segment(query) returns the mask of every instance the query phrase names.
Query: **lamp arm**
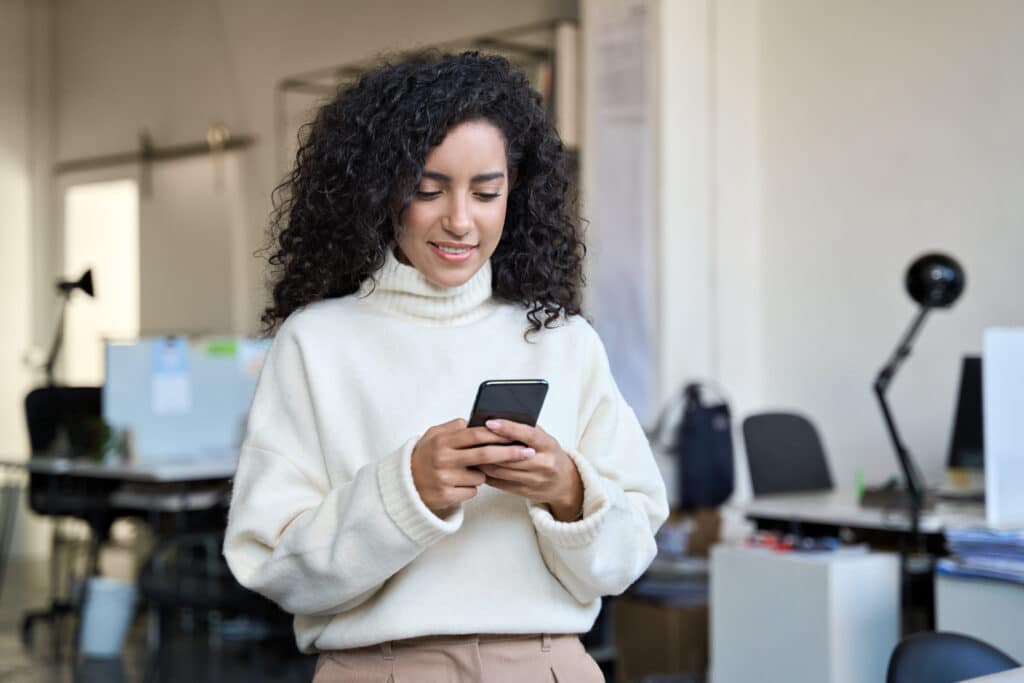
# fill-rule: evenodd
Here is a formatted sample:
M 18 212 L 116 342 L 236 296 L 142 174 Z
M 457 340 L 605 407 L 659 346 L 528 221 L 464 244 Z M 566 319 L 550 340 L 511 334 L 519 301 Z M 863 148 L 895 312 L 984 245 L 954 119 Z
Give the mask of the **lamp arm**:
M 922 479 L 914 464 L 908 451 L 901 438 L 885 396 L 888 387 L 899 368 L 910 354 L 912 344 L 931 308 L 924 306 L 919 310 L 888 361 L 879 372 L 874 383 L 874 389 L 884 417 L 889 435 L 895 449 L 906 482 L 906 486 L 916 513 L 920 508 L 922 503 L 924 487 Z
M 55 386 L 54 372 L 57 359 L 63 342 L 64 330 L 64 324 L 66 309 L 70 295 L 69 291 L 62 291 L 61 304 L 56 328 L 49 352 L 44 366 L 46 379 L 46 386 Z

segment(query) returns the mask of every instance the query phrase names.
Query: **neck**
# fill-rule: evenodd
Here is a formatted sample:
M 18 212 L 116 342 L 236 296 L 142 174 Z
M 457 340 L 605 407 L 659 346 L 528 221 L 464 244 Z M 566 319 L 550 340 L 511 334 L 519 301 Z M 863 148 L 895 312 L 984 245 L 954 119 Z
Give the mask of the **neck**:
M 389 248 L 384 266 L 371 278 L 364 282 L 357 295 L 374 307 L 401 317 L 410 318 L 427 325 L 439 326 L 467 324 L 483 318 L 493 310 L 491 283 L 492 274 L 490 262 L 486 262 L 468 281 L 459 286 L 447 288 L 434 285 L 414 267 L 400 262 L 393 251 Z

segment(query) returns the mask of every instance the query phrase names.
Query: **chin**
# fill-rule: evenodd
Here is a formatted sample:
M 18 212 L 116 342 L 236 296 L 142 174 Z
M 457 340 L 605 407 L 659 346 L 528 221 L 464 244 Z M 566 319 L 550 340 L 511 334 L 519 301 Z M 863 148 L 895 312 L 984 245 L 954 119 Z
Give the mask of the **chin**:
M 436 270 L 425 275 L 426 279 L 435 285 L 446 288 L 452 288 L 460 286 L 466 283 L 475 275 L 479 268 L 474 268 L 471 272 L 467 270 L 451 271 L 438 271 Z
M 417 252 L 417 257 L 411 264 L 431 283 L 436 286 L 446 288 L 452 288 L 460 286 L 472 279 L 486 263 L 482 252 L 475 253 L 468 261 L 456 264 L 449 264 L 440 262 L 434 252 Z

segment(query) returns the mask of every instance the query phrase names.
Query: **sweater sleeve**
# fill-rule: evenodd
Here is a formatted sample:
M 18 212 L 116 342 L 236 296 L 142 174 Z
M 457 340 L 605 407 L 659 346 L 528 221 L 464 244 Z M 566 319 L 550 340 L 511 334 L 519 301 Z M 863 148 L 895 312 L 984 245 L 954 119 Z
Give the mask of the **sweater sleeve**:
M 235 479 L 223 553 L 234 575 L 243 586 L 269 597 L 291 614 L 312 616 L 349 610 L 366 601 L 391 577 L 439 539 L 456 531 L 462 524 L 462 510 L 443 520 L 436 516 L 424 505 L 412 481 L 411 454 L 416 442 L 415 437 L 390 454 L 371 459 L 347 481 L 330 481 L 318 435 L 318 409 L 312 398 L 302 348 L 286 323 L 271 346 L 255 394 Z M 345 419 L 333 412 L 329 419 Z
M 634 413 L 622 397 L 612 377 L 604 348 L 595 332 L 588 327 L 591 343 L 583 379 L 579 439 L 576 445 L 562 444 L 577 466 L 584 488 L 583 517 L 579 521 L 567 523 L 556 520 L 546 505 L 530 504 L 530 514 L 538 536 L 541 552 L 548 568 L 579 602 L 586 604 L 604 595 L 619 595 L 644 572 L 656 554 L 654 535 L 667 518 L 668 508 L 664 484 L 645 435 Z

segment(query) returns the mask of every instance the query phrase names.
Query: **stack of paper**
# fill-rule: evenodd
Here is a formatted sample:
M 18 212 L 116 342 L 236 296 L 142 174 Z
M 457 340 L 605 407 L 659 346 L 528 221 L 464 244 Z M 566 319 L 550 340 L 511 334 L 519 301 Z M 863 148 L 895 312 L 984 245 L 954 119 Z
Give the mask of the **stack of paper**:
M 1015 530 L 959 529 L 946 531 L 947 544 L 952 554 L 949 558 L 940 559 L 937 564 L 937 570 L 942 574 L 996 579 L 1020 583 L 1024 583 L 1024 530 Z

